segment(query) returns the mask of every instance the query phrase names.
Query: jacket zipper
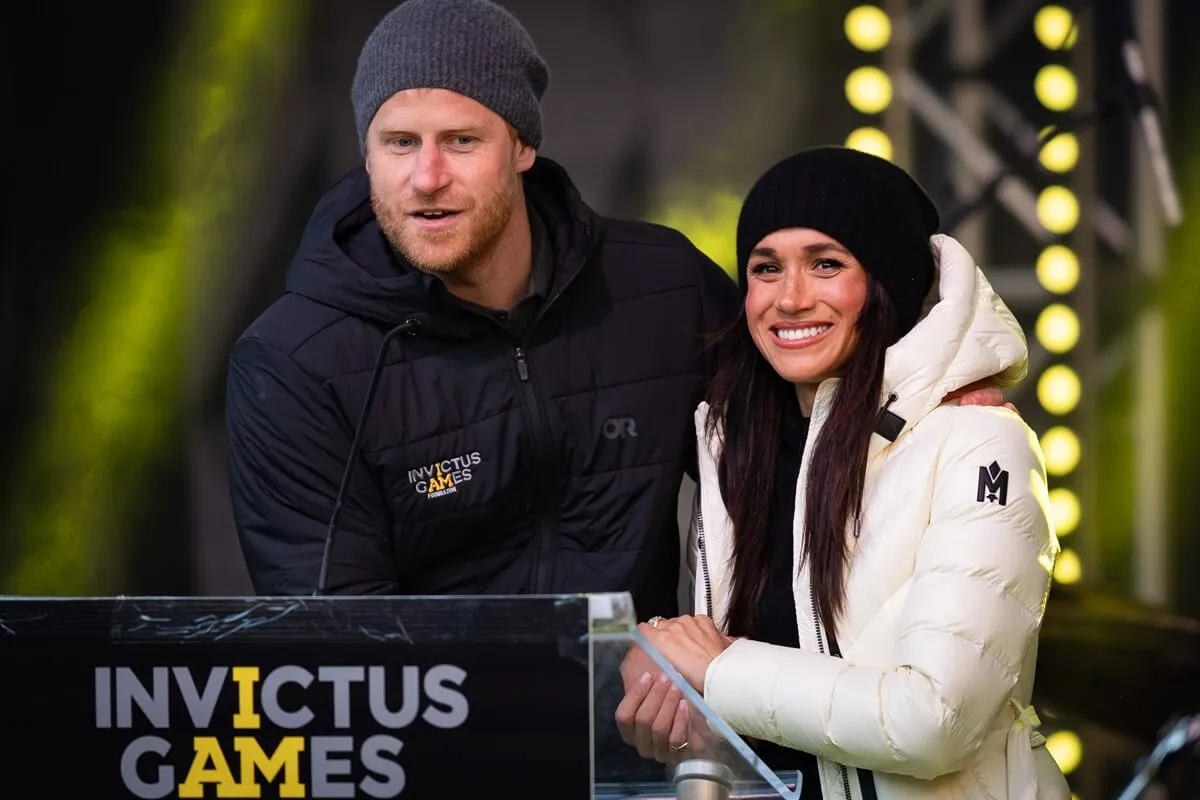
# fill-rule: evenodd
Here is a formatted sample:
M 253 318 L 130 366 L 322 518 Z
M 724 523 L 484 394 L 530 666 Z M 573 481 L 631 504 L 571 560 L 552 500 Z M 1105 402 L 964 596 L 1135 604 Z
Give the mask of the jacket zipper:
M 518 376 L 522 391 L 527 419 L 532 433 L 535 469 L 540 468 L 544 477 L 536 479 L 541 501 L 548 502 L 550 498 L 552 476 L 557 474 L 552 458 L 548 426 L 532 384 L 524 348 L 518 345 L 514 352 Z M 550 572 L 553 562 L 554 541 L 549 509 L 539 507 L 535 532 L 535 571 L 533 594 L 543 594 L 550 590 Z
M 713 615 L 712 590 L 708 569 L 705 547 L 702 509 L 699 486 L 697 487 L 694 504 L 696 509 L 697 535 L 700 562 L 705 588 L 705 607 L 706 615 L 711 619 Z
M 810 581 L 810 600 L 813 616 L 815 630 L 819 652 L 822 654 L 827 654 L 815 593 L 815 588 Z M 848 771 L 845 765 L 838 764 L 839 768 L 846 800 L 852 800 L 853 796 L 850 785 Z
M 826 654 L 825 642 L 817 605 L 815 590 L 810 581 L 810 600 L 819 650 L 822 654 Z M 875 800 L 877 796 L 872 772 L 866 770 L 865 777 L 863 770 L 858 770 L 858 783 L 863 800 Z M 853 800 L 847 766 L 838 763 L 846 800 Z M 842 658 L 841 652 L 834 639 L 830 639 L 830 654 L 838 658 Z

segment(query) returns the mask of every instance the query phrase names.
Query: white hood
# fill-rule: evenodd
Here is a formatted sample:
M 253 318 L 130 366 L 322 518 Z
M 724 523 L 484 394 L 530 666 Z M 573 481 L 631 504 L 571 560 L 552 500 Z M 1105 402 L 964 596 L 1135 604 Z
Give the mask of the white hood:
M 946 394 L 978 381 L 990 378 L 997 386 L 1013 385 L 1025 377 L 1028 367 L 1027 341 L 1019 323 L 992 287 L 969 253 L 954 239 L 945 235 L 934 235 L 930 241 L 935 263 L 936 275 L 932 292 L 937 301 L 911 331 L 889 348 L 886 355 L 882 392 L 884 404 L 894 394 L 889 410 L 905 420 L 904 431 L 908 429 L 941 403 Z

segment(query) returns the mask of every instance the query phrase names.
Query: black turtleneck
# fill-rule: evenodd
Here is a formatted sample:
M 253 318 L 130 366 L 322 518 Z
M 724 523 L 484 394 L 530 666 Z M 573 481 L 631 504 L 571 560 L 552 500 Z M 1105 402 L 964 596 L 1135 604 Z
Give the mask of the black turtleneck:
M 800 648 L 792 575 L 796 488 L 810 420 L 800 414 L 798 407 L 790 407 L 783 423 L 781 447 L 774 474 L 775 498 L 769 515 L 768 528 L 771 544 L 770 573 L 757 609 L 756 633 L 750 638 L 766 643 L 795 648 Z M 806 799 L 822 797 L 816 759 L 811 754 L 766 742 L 757 742 L 754 749 L 774 772 L 799 771 L 803 774 L 803 794 Z

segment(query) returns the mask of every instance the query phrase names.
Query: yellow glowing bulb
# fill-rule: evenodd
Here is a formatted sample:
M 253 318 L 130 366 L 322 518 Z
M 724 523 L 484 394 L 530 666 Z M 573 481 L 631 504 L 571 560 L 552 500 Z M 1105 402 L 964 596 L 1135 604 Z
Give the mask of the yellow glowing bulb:
M 850 133 L 844 145 L 848 148 L 865 152 L 890 161 L 893 156 L 893 148 L 891 140 L 884 131 L 874 127 L 860 127 Z
M 1059 477 L 1070 473 L 1077 466 L 1081 456 L 1081 447 L 1078 437 L 1071 429 L 1061 426 L 1056 426 L 1046 431 L 1042 436 L 1040 442 L 1045 457 L 1047 473 Z
M 1050 353 L 1060 354 L 1068 352 L 1077 344 L 1080 333 L 1080 323 L 1076 311 L 1065 305 L 1056 303 L 1048 306 L 1042 310 L 1035 324 L 1035 329 L 1038 340 Z
M 1076 495 L 1070 489 L 1062 488 L 1055 488 L 1049 492 L 1049 497 L 1051 512 L 1055 527 L 1056 535 L 1061 536 L 1070 535 L 1078 526 L 1082 516 L 1080 503 Z
M 858 49 L 869 52 L 878 51 L 887 45 L 890 40 L 892 28 L 889 16 L 880 7 L 869 5 L 860 5 L 850 10 L 845 18 L 844 27 L 847 38 Z
M 1080 265 L 1077 257 L 1073 251 L 1065 246 L 1056 244 L 1046 247 L 1038 257 L 1036 265 L 1036 272 L 1039 282 L 1047 291 L 1057 294 L 1065 294 L 1073 290 L 1078 283 L 1080 272 Z
M 892 85 L 889 77 L 883 70 L 874 66 L 861 66 L 852 71 L 845 81 L 845 90 L 847 98 L 854 109 L 865 114 L 876 114 L 887 108 L 892 99 Z
M 1074 74 L 1066 67 L 1055 64 L 1049 64 L 1042 67 L 1035 76 L 1034 89 L 1038 99 L 1047 109 L 1060 112 L 1068 110 L 1076 103 L 1078 95 L 1078 85 Z
M 1073 192 L 1064 186 L 1052 185 L 1042 190 L 1036 201 L 1036 212 L 1040 223 L 1050 232 L 1061 235 L 1069 233 L 1078 223 L 1080 215 L 1079 203 Z
M 1064 774 L 1071 774 L 1079 765 L 1082 758 L 1082 744 L 1077 734 L 1071 731 L 1065 730 L 1055 732 L 1046 737 L 1046 747 Z M 1064 551 L 1060 556 L 1060 562 L 1062 561 L 1069 551 Z M 1072 553 L 1074 563 L 1078 566 L 1078 558 Z M 1065 583 L 1072 583 L 1076 581 L 1061 580 Z
M 1068 172 L 1076 166 L 1079 158 L 1079 143 L 1077 137 L 1072 133 L 1066 132 L 1057 134 L 1043 144 L 1039 153 L 1039 162 L 1047 169 L 1054 172 L 1063 173 Z
M 1054 565 L 1053 578 L 1056 582 L 1063 584 L 1075 584 L 1082 578 L 1082 565 L 1076 553 L 1069 549 L 1064 549 L 1059 555 Z M 1069 771 L 1064 768 L 1064 772 Z
M 1076 372 L 1066 365 L 1056 365 L 1049 368 L 1040 376 L 1037 386 L 1037 393 L 1039 401 L 1048 412 L 1057 415 L 1067 414 L 1077 406 L 1081 395 L 1081 384 Z
M 1070 11 L 1062 6 L 1049 5 L 1039 9 L 1034 18 L 1034 32 L 1039 42 L 1045 47 L 1052 50 L 1069 49 L 1074 46 L 1078 38 L 1078 28 L 1073 27 L 1073 17 Z

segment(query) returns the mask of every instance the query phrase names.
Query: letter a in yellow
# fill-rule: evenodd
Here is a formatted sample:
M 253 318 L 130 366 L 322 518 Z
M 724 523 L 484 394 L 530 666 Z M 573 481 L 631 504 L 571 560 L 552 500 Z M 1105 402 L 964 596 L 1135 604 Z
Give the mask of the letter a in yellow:
M 209 783 L 216 784 L 217 797 L 228 797 L 247 796 L 236 794 L 238 786 L 231 773 L 218 741 L 215 737 L 194 737 L 195 755 L 185 780 L 178 788 L 178 798 L 203 798 L 205 794 L 204 784 Z

